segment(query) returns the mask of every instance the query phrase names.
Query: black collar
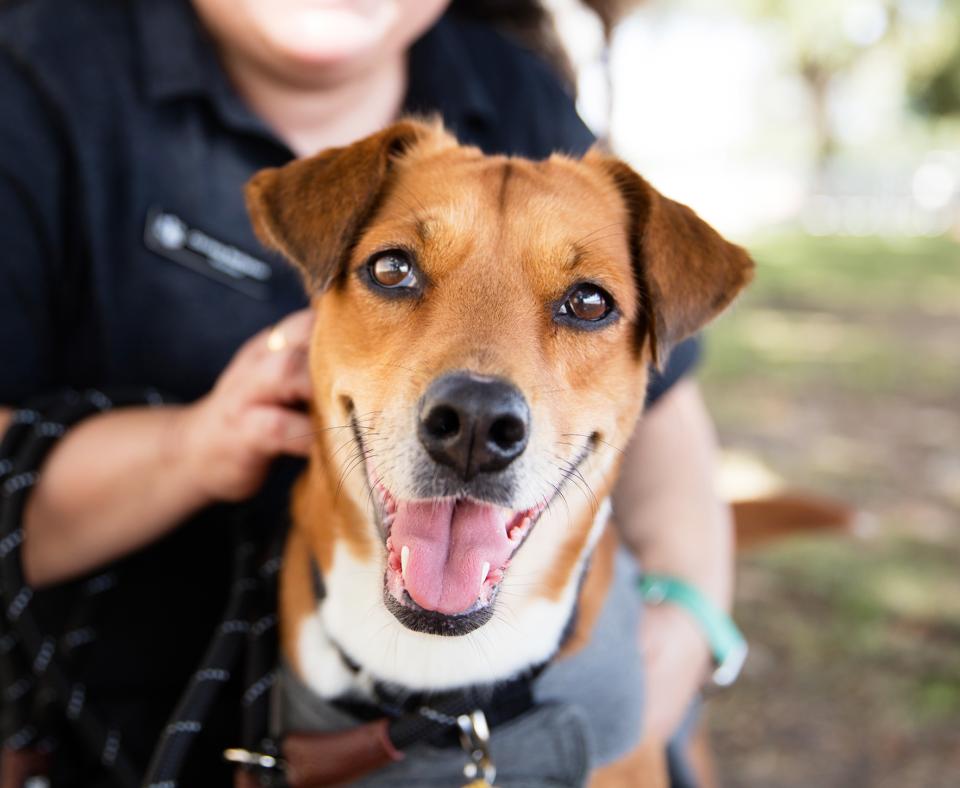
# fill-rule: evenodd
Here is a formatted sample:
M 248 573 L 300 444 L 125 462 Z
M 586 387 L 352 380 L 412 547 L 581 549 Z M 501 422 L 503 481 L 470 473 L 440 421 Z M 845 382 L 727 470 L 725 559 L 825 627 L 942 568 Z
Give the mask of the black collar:
M 396 686 L 378 682 L 374 683 L 375 702 L 366 702 L 353 699 L 340 699 L 332 701 L 332 705 L 364 723 L 385 716 L 390 719 L 390 738 L 395 747 L 402 750 L 415 743 L 423 741 L 436 746 L 459 746 L 458 717 L 479 710 L 483 712 L 490 728 L 494 729 L 527 712 L 534 707 L 533 682 L 542 669 L 536 669 L 516 678 L 490 686 L 472 687 L 443 692 L 412 692 Z

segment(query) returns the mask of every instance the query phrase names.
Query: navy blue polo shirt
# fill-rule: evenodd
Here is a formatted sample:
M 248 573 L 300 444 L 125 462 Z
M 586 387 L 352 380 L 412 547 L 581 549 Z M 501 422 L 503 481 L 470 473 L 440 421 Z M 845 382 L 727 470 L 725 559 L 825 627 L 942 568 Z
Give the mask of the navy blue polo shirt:
M 0 14 L 0 404 L 9 405 L 62 386 L 150 385 L 188 402 L 208 391 L 237 348 L 254 333 L 307 303 L 297 273 L 257 243 L 245 212 L 241 186 L 257 169 L 286 163 L 293 154 L 235 93 L 216 59 L 215 50 L 186 0 L 29 0 L 5 4 Z M 98 612 L 98 637 L 78 664 L 87 671 L 89 692 L 123 731 L 125 744 L 144 764 L 158 731 L 200 654 L 224 603 L 229 563 L 227 527 L 213 510 L 116 566 L 124 591 Z M 486 28 L 447 16 L 412 46 L 405 111 L 439 114 L 460 139 L 488 151 L 542 158 L 557 150 L 581 155 L 594 141 L 560 82 L 538 57 Z M 694 363 L 697 343 L 684 343 L 650 388 L 653 399 Z M 96 785 L 95 771 L 85 773 L 69 769 L 76 784 Z

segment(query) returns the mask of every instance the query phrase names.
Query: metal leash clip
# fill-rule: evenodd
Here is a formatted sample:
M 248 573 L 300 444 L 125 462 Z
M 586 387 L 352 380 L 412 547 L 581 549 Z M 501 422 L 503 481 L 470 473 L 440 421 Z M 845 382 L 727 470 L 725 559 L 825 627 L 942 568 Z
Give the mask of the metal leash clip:
M 283 760 L 272 754 L 251 751 L 243 748 L 229 748 L 223 751 L 223 756 L 226 761 L 261 771 L 261 785 L 268 786 L 284 784 L 282 780 L 285 764 Z
M 464 714 L 457 717 L 457 724 L 460 730 L 460 739 L 461 745 L 470 758 L 470 762 L 464 766 L 464 776 L 471 781 L 463 788 L 493 788 L 496 772 L 496 767 L 491 756 L 489 744 L 490 735 L 488 723 L 482 710 L 477 709 L 469 714 Z

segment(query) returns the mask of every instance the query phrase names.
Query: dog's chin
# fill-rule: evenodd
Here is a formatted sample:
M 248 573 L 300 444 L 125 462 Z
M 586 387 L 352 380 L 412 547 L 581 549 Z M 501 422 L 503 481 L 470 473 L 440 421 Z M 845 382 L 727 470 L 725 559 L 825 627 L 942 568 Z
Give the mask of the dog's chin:
M 480 628 L 492 618 L 496 587 L 491 590 L 491 599 L 486 602 L 477 601 L 473 608 L 461 614 L 448 615 L 420 607 L 404 589 L 399 598 L 389 589 L 390 582 L 387 577 L 384 588 L 384 605 L 404 627 L 413 631 L 431 635 L 456 637 L 468 634 Z
M 384 604 L 402 625 L 413 631 L 440 636 L 462 636 L 474 631 L 492 619 L 498 592 L 513 557 L 531 531 L 544 506 L 514 511 L 486 502 L 467 498 L 399 501 L 380 484 L 375 487 L 381 501 L 381 529 L 387 555 L 383 594 Z

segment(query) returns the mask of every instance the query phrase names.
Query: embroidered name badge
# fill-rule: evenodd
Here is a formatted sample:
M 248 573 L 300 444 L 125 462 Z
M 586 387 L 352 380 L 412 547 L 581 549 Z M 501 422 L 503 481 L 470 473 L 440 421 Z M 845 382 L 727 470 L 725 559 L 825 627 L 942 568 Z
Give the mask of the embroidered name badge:
M 183 219 L 158 207 L 154 207 L 148 210 L 144 233 L 144 242 L 148 249 L 162 256 L 257 299 L 265 300 L 270 297 L 270 282 L 273 272 L 269 265 L 234 246 L 214 238 L 204 231 L 189 226 Z

